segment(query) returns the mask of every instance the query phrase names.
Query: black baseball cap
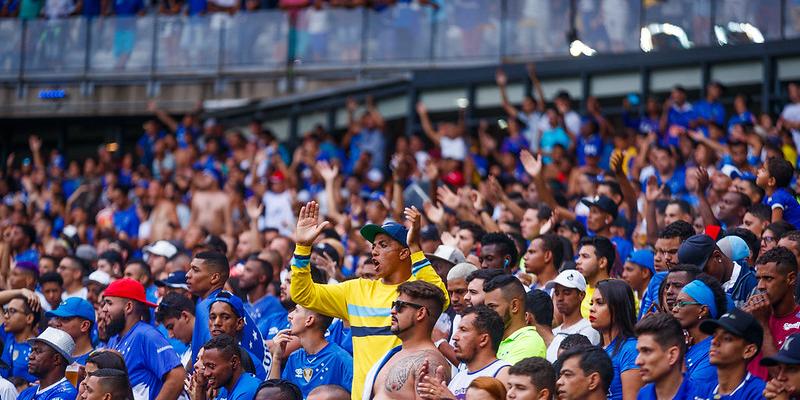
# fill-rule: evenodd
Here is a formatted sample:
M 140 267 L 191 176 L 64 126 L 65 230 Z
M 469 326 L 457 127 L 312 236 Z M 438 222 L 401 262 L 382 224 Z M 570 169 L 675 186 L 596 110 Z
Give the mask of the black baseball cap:
M 795 333 L 786 338 L 779 351 L 774 355 L 770 357 L 764 357 L 760 362 L 761 365 L 766 366 L 775 366 L 779 364 L 797 365 L 800 364 L 800 333 Z
M 752 315 L 736 307 L 732 311 L 722 315 L 719 319 L 704 320 L 699 327 L 702 332 L 712 335 L 718 327 L 734 335 L 742 338 L 749 342 L 757 345 L 760 350 L 763 339 L 763 329 Z
M 684 242 L 680 246 L 678 250 L 678 254 L 679 263 L 684 264 L 690 264 L 696 266 L 701 269 L 703 268 L 715 249 L 717 248 L 716 242 L 710 236 L 703 234 L 699 234 L 690 237 Z
M 618 205 L 610 198 L 604 195 L 600 195 L 594 200 L 582 199 L 581 202 L 588 207 L 596 207 L 605 212 L 609 214 L 616 219 L 618 215 Z
M 316 253 L 320 255 L 326 255 L 332 259 L 335 263 L 339 264 L 340 260 L 339 254 L 333 246 L 327 243 L 317 243 L 312 247 L 312 252 Z

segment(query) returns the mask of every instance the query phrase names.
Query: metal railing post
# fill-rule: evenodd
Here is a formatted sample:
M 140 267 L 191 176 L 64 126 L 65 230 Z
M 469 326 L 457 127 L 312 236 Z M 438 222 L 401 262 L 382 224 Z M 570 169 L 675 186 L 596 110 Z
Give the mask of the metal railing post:
M 22 22 L 22 34 L 20 42 L 20 53 L 18 71 L 17 96 L 20 99 L 24 97 L 24 83 L 25 67 L 27 48 L 28 20 L 24 19 Z

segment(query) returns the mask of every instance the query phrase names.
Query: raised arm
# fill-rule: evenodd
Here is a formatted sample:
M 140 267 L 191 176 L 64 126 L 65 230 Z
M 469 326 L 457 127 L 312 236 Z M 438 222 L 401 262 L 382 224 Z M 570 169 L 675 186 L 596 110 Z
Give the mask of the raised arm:
M 542 159 L 533 155 L 527 150 L 523 150 L 520 155 L 520 159 L 526 172 L 530 175 L 536 187 L 540 197 L 552 209 L 558 220 L 573 220 L 577 217 L 573 212 L 563 207 L 557 203 L 546 183 L 542 169 Z
M 647 243 L 654 246 L 659 232 L 657 220 L 656 200 L 661 197 L 665 188 L 665 184 L 663 184 L 659 187 L 657 183 L 657 178 L 653 175 L 648 178 L 645 195 L 646 203 L 645 214 Z
M 366 106 L 367 110 L 380 130 L 384 130 L 385 126 L 385 121 L 382 115 L 376 105 L 372 96 L 368 96 L 366 100 Z
M 427 137 L 437 145 L 440 145 L 441 139 L 441 135 L 435 131 L 430 120 L 427 110 L 423 102 L 419 101 L 416 106 L 416 110 L 418 115 L 424 132 Z
M 501 95 L 502 106 L 507 115 L 511 118 L 516 118 L 518 114 L 518 111 L 510 102 L 507 95 L 507 76 L 502 69 L 498 68 L 496 71 L 495 78 L 497 84 Z
M 720 225 L 719 220 L 714 215 L 711 206 L 707 200 L 706 191 L 710 184 L 710 180 L 709 175 L 706 169 L 699 166 L 696 172 L 697 184 L 697 191 L 696 193 L 699 200 L 698 209 L 704 224 L 705 225 Z
M 612 172 L 613 172 L 622 192 L 624 201 L 629 209 L 629 219 L 631 223 L 635 223 L 637 220 L 638 208 L 636 192 L 630 181 L 625 174 L 623 167 L 624 156 L 622 152 L 617 152 L 611 160 Z
M 149 101 L 148 104 L 148 111 L 152 112 L 171 132 L 176 132 L 178 128 L 178 122 L 167 113 L 164 111 L 158 108 L 156 101 Z
M 546 108 L 546 101 L 543 89 L 541 84 L 536 73 L 535 65 L 534 63 L 530 63 L 526 65 L 527 71 L 535 92 L 538 97 L 537 102 L 537 111 L 544 112 Z
M 42 142 L 40 138 L 35 135 L 31 135 L 28 140 L 30 149 L 33 157 L 34 165 L 37 169 L 45 170 L 45 164 L 41 155 L 41 150 Z
M 350 319 L 347 310 L 346 291 L 344 287 L 346 283 L 329 285 L 330 284 L 317 284 L 312 281 L 310 269 L 310 261 L 311 247 L 318 236 L 330 223 L 326 221 L 319 222 L 319 206 L 315 201 L 311 201 L 302 207 L 299 214 L 295 234 L 296 246 L 294 256 L 291 263 L 292 279 L 290 287 L 291 297 L 293 301 L 302 306 L 329 316 L 345 319 Z
M 263 214 L 264 206 L 255 195 L 246 202 L 246 211 L 249 218 L 249 231 L 253 241 L 253 247 L 260 252 L 263 248 L 262 237 L 258 229 L 258 219 Z
M 428 259 L 427 259 L 422 251 L 420 240 L 421 223 L 422 213 L 414 206 L 405 208 L 404 213 L 405 217 L 408 222 L 408 227 L 407 242 L 411 255 L 412 268 L 411 273 L 415 278 L 432 284 L 438 287 L 443 291 L 445 299 L 444 310 L 448 308 L 450 303 L 449 296 L 446 286 Z

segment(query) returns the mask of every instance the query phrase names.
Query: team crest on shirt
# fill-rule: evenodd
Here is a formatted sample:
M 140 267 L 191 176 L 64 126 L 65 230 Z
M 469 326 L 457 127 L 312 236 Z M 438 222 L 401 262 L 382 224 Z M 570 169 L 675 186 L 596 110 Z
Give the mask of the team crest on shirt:
M 15 360 L 17 360 L 19 357 L 19 352 L 18 350 L 14 350 L 12 355 L 12 359 Z
M 313 373 L 313 369 L 311 368 L 304 368 L 303 371 L 303 378 L 304 378 L 306 382 L 310 382 L 312 378 Z

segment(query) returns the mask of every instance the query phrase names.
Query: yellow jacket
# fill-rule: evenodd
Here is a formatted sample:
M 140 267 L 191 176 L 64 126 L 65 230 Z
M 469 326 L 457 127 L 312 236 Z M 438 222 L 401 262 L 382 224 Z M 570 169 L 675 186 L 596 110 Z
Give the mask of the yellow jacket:
M 313 282 L 308 266 L 310 261 L 311 247 L 297 245 L 291 267 L 292 271 L 290 290 L 292 300 L 299 305 L 319 313 L 349 321 L 352 335 L 354 368 L 353 372 L 352 399 L 361 399 L 366 376 L 372 366 L 389 350 L 402 343 L 390 330 L 391 324 L 391 304 L 397 297 L 397 285 L 388 285 L 379 280 L 355 279 L 336 284 L 317 284 Z M 422 280 L 433 284 L 442 289 L 446 300 L 445 309 L 450 304 L 445 285 L 423 253 L 419 251 L 411 255 L 412 267 L 412 275 L 408 281 Z

